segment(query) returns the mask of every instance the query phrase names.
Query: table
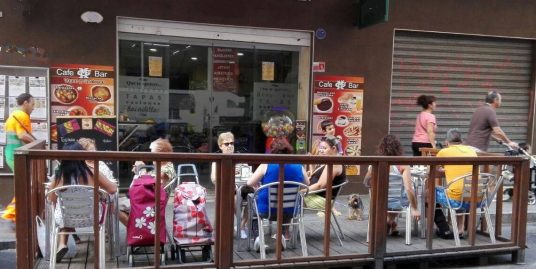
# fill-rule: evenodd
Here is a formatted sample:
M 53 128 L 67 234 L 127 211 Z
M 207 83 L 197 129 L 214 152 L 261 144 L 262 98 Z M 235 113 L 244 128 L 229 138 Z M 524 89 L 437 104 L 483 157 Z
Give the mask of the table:
M 238 163 L 235 167 L 235 183 L 236 195 L 235 193 L 236 199 L 235 207 L 236 229 L 236 233 L 237 239 L 240 239 L 240 226 L 242 219 L 242 211 L 245 206 L 247 206 L 247 201 L 243 201 L 241 194 L 241 187 L 245 185 L 252 174 L 252 167 L 247 164 L 243 163 Z
M 411 169 L 411 175 L 414 186 L 415 193 L 418 203 L 418 207 L 421 214 L 420 220 L 416 223 L 417 227 L 418 233 L 420 232 L 420 238 L 426 238 L 426 216 L 425 218 L 426 213 L 425 206 L 426 202 L 425 195 L 425 188 L 428 175 L 428 166 L 418 165 L 414 165 Z

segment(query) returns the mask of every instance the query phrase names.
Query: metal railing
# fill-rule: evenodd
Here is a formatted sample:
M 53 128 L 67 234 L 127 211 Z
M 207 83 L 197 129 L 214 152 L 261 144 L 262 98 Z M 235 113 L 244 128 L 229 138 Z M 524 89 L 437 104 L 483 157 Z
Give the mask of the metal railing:
M 527 205 L 527 194 L 525 186 L 529 185 L 529 161 L 522 157 L 471 157 L 449 158 L 425 157 L 327 157 L 295 155 L 233 154 L 159 153 L 118 152 L 59 151 L 43 150 L 45 141 L 37 141 L 19 148 L 15 154 L 15 193 L 17 201 L 17 268 L 33 268 L 37 257 L 35 215 L 42 215 L 44 208 L 44 188 L 43 184 L 46 180 L 46 160 L 99 160 L 122 161 L 151 160 L 156 162 L 156 216 L 160 216 L 160 205 L 159 200 L 161 163 L 170 161 L 187 163 L 206 162 L 215 162 L 218 176 L 215 203 L 216 208 L 214 258 L 213 263 L 199 263 L 194 267 L 206 267 L 229 268 L 237 266 L 261 266 L 277 264 L 283 267 L 293 267 L 298 265 L 317 266 L 334 266 L 351 263 L 356 264 L 374 264 L 376 268 L 382 268 L 384 261 L 410 256 L 419 259 L 428 255 L 446 255 L 464 251 L 476 253 L 483 250 L 489 252 L 512 253 L 514 262 L 523 261 L 526 237 Z M 334 164 L 353 165 L 372 165 L 372 176 L 370 220 L 368 253 L 352 253 L 341 255 L 330 255 L 330 241 L 331 191 L 326 191 L 323 242 L 323 255 L 286 258 L 282 257 L 281 239 L 283 215 L 282 210 L 278 210 L 275 259 L 233 261 L 234 187 L 235 165 L 239 163 L 257 164 L 264 163 L 280 164 L 280 183 L 284 177 L 283 163 L 319 164 L 327 164 L 328 179 L 332 176 Z M 473 183 L 477 180 L 478 167 L 508 164 L 514 167 L 515 181 L 512 210 L 511 239 L 501 237 L 502 225 L 502 191 L 497 198 L 496 227 L 495 232 L 499 243 L 487 245 L 476 245 L 476 195 L 472 196 L 469 220 L 469 245 L 444 249 L 433 249 L 433 205 L 426 208 L 426 250 L 409 250 L 386 253 L 387 228 L 384 224 L 387 216 L 387 196 L 389 172 L 390 165 L 412 165 L 410 164 L 429 165 L 429 178 L 436 178 L 436 167 L 445 164 L 473 164 Z M 428 180 L 426 185 L 428 205 L 435 204 L 434 180 Z M 159 237 L 155 236 L 154 267 L 159 268 L 160 250 Z M 98 261 L 98 217 L 95 217 L 94 230 L 95 234 L 94 261 Z M 283 207 L 282 184 L 279 184 L 278 209 Z M 156 234 L 160 234 L 160 219 L 156 218 Z M 97 199 L 94 199 L 94 215 L 98 216 Z M 188 265 L 165 266 L 167 268 L 181 268 Z M 328 180 L 326 190 L 332 189 L 332 182 Z M 98 175 L 98 165 L 95 165 L 93 172 Z M 96 176 L 95 187 L 99 184 Z

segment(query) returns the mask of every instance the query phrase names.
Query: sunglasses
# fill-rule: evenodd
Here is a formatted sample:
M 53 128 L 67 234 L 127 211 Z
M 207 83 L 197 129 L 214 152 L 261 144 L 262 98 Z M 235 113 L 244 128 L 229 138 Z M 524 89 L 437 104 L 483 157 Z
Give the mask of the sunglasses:
M 226 142 L 224 143 L 221 144 L 227 147 L 232 146 L 234 146 L 234 142 Z

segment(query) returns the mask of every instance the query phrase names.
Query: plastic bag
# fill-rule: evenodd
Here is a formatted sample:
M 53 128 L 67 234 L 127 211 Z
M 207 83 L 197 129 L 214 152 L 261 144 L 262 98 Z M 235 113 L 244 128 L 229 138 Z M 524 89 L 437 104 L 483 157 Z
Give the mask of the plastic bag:
M 47 244 L 51 244 L 48 242 L 46 242 L 46 234 L 47 234 L 45 222 L 38 216 L 36 216 L 36 222 L 37 236 L 38 246 L 40 251 L 42 255 L 45 260 L 49 260 L 49 254 L 51 247 L 47 248 Z M 69 249 L 67 253 L 63 258 L 72 258 L 76 256 L 77 252 L 76 244 L 72 235 L 69 235 L 67 243 L 68 249 Z

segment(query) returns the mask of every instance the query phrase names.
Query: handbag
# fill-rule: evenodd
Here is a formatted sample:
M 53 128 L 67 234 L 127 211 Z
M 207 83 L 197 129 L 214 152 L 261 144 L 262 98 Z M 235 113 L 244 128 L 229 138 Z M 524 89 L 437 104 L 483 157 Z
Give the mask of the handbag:
M 50 242 L 46 242 L 47 232 L 46 225 L 43 220 L 38 216 L 36 216 L 36 226 L 37 238 L 39 250 L 45 261 L 46 260 L 49 260 L 50 245 L 47 249 L 47 244 L 50 244 Z M 76 256 L 77 252 L 76 244 L 74 239 L 72 235 L 69 235 L 67 243 L 68 251 L 64 257 L 65 258 L 72 258 Z

